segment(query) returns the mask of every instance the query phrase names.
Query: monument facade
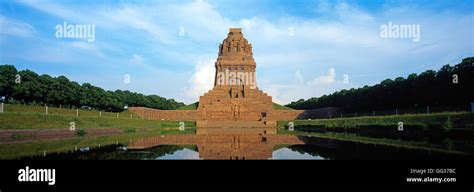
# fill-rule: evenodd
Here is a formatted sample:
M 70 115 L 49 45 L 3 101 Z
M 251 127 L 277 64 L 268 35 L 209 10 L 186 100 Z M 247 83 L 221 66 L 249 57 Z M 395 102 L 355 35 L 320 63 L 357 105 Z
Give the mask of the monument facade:
M 256 63 L 253 57 L 252 46 L 243 36 L 241 29 L 237 28 L 231 28 L 226 39 L 219 45 L 218 57 L 215 63 L 215 69 L 214 88 L 200 97 L 198 109 L 202 114 L 201 119 L 197 122 L 198 126 L 203 128 L 198 132 L 218 131 L 212 128 L 231 128 L 234 130 L 221 130 L 228 132 L 243 128 L 245 132 L 252 130 L 252 132 L 261 132 L 266 130 L 269 132 L 275 132 L 271 127 L 276 127 L 275 119 L 271 119 L 269 115 L 273 109 L 272 98 L 257 88 L 256 81 Z

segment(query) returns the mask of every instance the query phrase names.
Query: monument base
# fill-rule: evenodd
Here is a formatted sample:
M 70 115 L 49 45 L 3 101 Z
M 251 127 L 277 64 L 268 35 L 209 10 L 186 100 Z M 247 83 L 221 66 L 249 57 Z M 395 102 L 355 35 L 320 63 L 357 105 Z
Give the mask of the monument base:
M 277 122 L 271 121 L 264 122 L 260 121 L 197 121 L 197 127 L 196 134 L 277 134 L 276 123 Z

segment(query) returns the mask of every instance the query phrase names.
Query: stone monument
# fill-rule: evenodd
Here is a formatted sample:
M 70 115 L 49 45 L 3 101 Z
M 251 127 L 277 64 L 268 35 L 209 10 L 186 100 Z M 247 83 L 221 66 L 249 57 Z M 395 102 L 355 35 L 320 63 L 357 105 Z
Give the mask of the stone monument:
M 139 116 L 145 119 L 183 121 L 196 121 L 197 127 L 197 134 L 258 134 L 263 135 L 276 133 L 276 122 L 286 120 L 315 118 L 319 118 L 333 114 L 338 111 L 334 109 L 314 110 L 279 110 L 273 108 L 272 97 L 258 89 L 256 78 L 256 63 L 253 57 L 252 46 L 244 37 L 241 28 L 230 28 L 228 35 L 219 46 L 218 55 L 215 65 L 214 87 L 209 91 L 199 98 L 199 104 L 196 110 L 161 110 L 142 107 L 130 107 L 129 110 L 135 113 Z
M 197 111 L 201 111 L 202 116 L 201 120 L 197 121 L 197 126 L 202 128 L 198 132 L 203 133 L 220 131 L 231 132 L 261 132 L 266 131 L 270 133 L 275 133 L 276 122 L 268 116 L 273 109 L 272 98 L 257 88 L 256 81 L 256 63 L 253 57 L 252 46 L 244 37 L 240 28 L 230 28 L 227 38 L 219 45 L 218 57 L 215 63 L 215 69 L 214 88 L 200 97 Z M 219 130 L 214 129 L 219 127 Z

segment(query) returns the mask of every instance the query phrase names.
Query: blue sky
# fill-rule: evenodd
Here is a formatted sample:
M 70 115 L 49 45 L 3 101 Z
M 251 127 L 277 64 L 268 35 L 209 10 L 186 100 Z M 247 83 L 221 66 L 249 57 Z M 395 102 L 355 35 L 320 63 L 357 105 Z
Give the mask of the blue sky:
M 299 99 L 319 96 L 343 89 L 375 84 L 382 80 L 438 68 L 445 64 L 457 64 L 463 57 L 474 56 L 473 0 L 463 1 L 434 0 L 398 1 L 367 0 L 363 1 L 312 1 L 307 0 L 213 1 L 196 0 L 182 1 L 72 1 L 4 1 L 0 2 L 0 64 L 13 64 L 19 69 L 28 69 L 55 76 L 62 75 L 80 83 L 88 82 L 109 90 L 122 89 L 172 98 L 189 103 L 197 101 L 198 97 L 212 88 L 215 61 L 219 43 L 225 38 L 230 27 L 242 27 L 245 36 L 253 46 L 257 69 L 258 87 L 271 95 L 275 102 L 283 104 Z M 95 41 L 89 42 L 84 39 L 73 39 L 55 38 L 55 26 L 63 23 L 95 25 Z M 382 38 L 380 26 L 388 23 L 420 25 L 420 41 L 416 42 L 406 38 Z M 184 30 L 184 36 L 179 35 L 181 26 Z M 130 77 L 130 82 L 125 81 L 126 76 Z M 348 77 L 347 81 L 343 81 L 344 75 Z M 293 34 L 288 33 L 291 27 Z

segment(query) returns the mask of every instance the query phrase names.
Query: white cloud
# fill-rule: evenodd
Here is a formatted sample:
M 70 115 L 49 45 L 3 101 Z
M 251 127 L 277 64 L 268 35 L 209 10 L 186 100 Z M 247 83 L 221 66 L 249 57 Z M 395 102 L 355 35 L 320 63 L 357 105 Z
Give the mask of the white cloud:
M 66 48 L 66 51 L 68 47 L 69 48 L 76 51 L 83 52 L 83 54 L 84 54 L 101 58 L 104 58 L 105 56 L 104 54 L 96 44 L 83 41 L 73 41 L 71 42 L 66 42 L 62 45 Z
M 374 17 L 370 14 L 366 12 L 361 10 L 358 8 L 352 5 L 350 5 L 344 2 L 335 5 L 335 13 L 342 19 L 347 19 L 347 21 L 352 22 L 370 22 L 374 21 Z
M 42 62 L 50 64 L 73 65 L 85 65 L 93 63 L 93 66 L 97 66 L 97 62 L 94 62 L 98 59 L 106 59 L 109 61 L 99 63 L 103 65 L 108 65 L 111 63 L 110 58 L 106 58 L 105 54 L 98 48 L 96 43 L 90 43 L 83 41 L 72 41 L 58 40 L 50 41 L 37 38 L 36 41 L 32 40 L 32 42 L 39 42 L 41 43 L 31 45 L 19 44 L 18 48 L 16 46 L 11 49 L 5 50 L 0 50 L 7 55 L 26 60 L 33 62 Z
M 143 59 L 144 61 L 143 57 L 137 54 L 133 54 L 132 57 L 129 62 L 134 65 L 143 65 Z
M 328 84 L 335 82 L 336 73 L 334 68 L 330 68 L 327 75 L 323 75 L 316 78 L 306 83 L 309 85 L 313 85 Z
M 18 20 L 8 18 L 1 15 L 0 16 L 0 34 L 4 34 L 9 35 L 24 37 L 28 37 L 32 36 L 36 32 L 35 28 L 31 25 L 25 22 Z
M 184 91 L 184 95 L 187 97 L 186 100 L 187 103 L 193 102 L 198 100 L 199 96 L 200 96 L 212 89 L 214 82 L 215 73 L 215 69 L 214 65 L 215 59 L 211 59 L 207 60 L 203 60 L 199 61 L 195 64 L 195 71 L 194 73 L 189 80 L 190 88 L 185 87 Z
M 308 81 L 304 81 L 304 77 L 299 70 L 296 71 L 294 77 L 294 81 L 291 81 L 285 84 L 266 84 L 263 86 L 263 90 L 269 93 L 273 98 L 274 102 L 281 104 L 286 104 L 292 101 L 295 101 L 301 98 L 318 97 L 342 89 L 346 89 L 358 86 L 351 83 L 343 83 L 343 75 L 336 76 L 336 70 L 333 68 L 329 68 L 327 74 L 325 74 L 315 77 Z
M 152 76 L 165 73 L 170 73 L 159 68 L 158 65 L 150 63 L 151 62 L 147 60 L 149 59 L 145 59 L 144 56 L 134 53 L 128 61 L 128 65 L 126 65 L 132 68 L 128 70 L 133 71 L 137 71 L 135 70 L 138 66 L 140 68 L 140 72 L 141 71 L 145 70 L 150 76 Z M 168 81 L 168 83 L 171 82 L 173 81 Z M 175 84 L 171 84 L 169 85 L 173 85 Z
M 298 83 L 303 83 L 304 82 L 304 78 L 301 73 L 300 70 L 298 70 L 295 72 L 295 76 L 296 78 Z
M 89 15 L 87 14 L 80 14 L 83 12 L 77 12 L 59 4 L 58 4 L 51 2 L 45 1 L 41 2 L 37 1 L 20 1 L 18 2 L 47 13 L 52 15 L 66 19 L 78 20 L 81 18 L 87 17 Z

